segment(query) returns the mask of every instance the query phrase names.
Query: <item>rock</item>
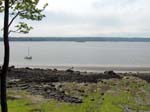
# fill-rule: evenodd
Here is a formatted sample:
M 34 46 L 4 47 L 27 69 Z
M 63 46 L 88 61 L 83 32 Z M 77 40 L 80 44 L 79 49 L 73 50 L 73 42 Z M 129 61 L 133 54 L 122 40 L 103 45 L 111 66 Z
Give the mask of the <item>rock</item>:
M 22 80 L 19 79 L 11 79 L 10 78 L 9 83 L 16 83 Z
M 76 71 L 75 70 L 74 75 L 80 75 L 80 71 Z
M 74 72 L 73 69 L 75 68 L 72 67 L 66 70 L 66 72 L 74 73 L 72 72 Z
M 56 89 L 62 88 L 62 84 L 60 83 L 56 83 L 55 86 Z
M 92 98 L 91 101 L 94 101 L 96 99 Z
M 84 90 L 80 90 L 79 88 L 78 92 L 82 93 L 86 92 Z
M 74 71 L 70 69 L 67 69 L 66 72 L 73 73 Z
M 136 76 L 141 79 L 146 81 L 146 82 L 150 83 L 150 74 L 140 74 Z
M 55 69 L 53 69 L 53 72 L 57 72 L 58 71 L 55 67 Z
M 105 79 L 118 78 L 119 76 L 119 75 L 112 71 L 107 71 L 103 74 L 104 73 L 89 73 L 85 72 L 73 71 L 73 68 L 64 71 L 60 71 L 56 69 L 52 70 L 46 69 L 31 69 L 27 67 L 25 68 L 18 68 L 12 67 L 13 70 L 9 71 L 8 74 L 8 86 L 14 88 L 14 87 L 18 89 L 26 90 L 29 92 L 31 92 L 31 94 L 40 95 L 44 96 L 46 98 L 53 98 L 57 100 L 62 101 L 73 103 L 81 103 L 83 99 L 79 98 L 73 97 L 68 94 L 65 94 L 66 92 L 63 87 L 63 82 L 75 82 L 75 83 L 79 82 L 81 84 L 81 88 L 83 86 L 88 86 L 90 82 L 91 83 L 96 83 L 101 80 L 102 82 L 104 78 Z M 78 92 L 82 93 L 80 94 L 85 94 L 85 91 L 83 90 L 78 89 Z
M 104 74 L 115 75 L 117 74 L 115 72 L 111 70 L 112 71 L 105 71 Z
M 31 68 L 27 67 L 25 67 L 25 69 L 29 70 L 33 70 Z
M 105 75 L 109 78 L 119 78 L 120 80 L 121 76 L 117 74 L 113 71 L 112 70 L 110 71 L 105 71 L 104 74 Z
M 65 97 L 64 98 L 65 103 L 66 102 L 75 103 L 82 103 L 82 100 L 75 97 L 71 97 L 67 96 Z
M 12 66 L 8 67 L 8 71 L 12 71 L 15 67 L 13 64 Z
M 22 84 L 18 86 L 23 90 L 25 90 L 29 88 L 29 85 L 27 84 Z
M 11 100 L 21 99 L 21 96 L 17 95 L 13 96 L 8 96 L 8 99 Z
M 101 93 L 101 96 L 105 95 L 103 94 L 105 93 Z

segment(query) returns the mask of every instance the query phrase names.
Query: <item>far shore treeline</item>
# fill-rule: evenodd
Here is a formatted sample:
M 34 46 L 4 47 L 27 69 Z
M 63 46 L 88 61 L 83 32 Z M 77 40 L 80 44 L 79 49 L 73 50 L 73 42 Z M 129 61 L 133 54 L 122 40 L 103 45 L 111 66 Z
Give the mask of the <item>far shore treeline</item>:
M 12 37 L 8 39 L 11 41 L 72 41 L 79 42 L 83 42 L 94 41 L 92 42 L 96 41 L 94 42 L 99 41 L 106 41 L 119 42 L 123 42 L 121 41 L 126 42 L 150 42 L 150 38 L 135 38 L 119 37 Z M 0 36 L 0 41 L 1 41 L 3 40 Z

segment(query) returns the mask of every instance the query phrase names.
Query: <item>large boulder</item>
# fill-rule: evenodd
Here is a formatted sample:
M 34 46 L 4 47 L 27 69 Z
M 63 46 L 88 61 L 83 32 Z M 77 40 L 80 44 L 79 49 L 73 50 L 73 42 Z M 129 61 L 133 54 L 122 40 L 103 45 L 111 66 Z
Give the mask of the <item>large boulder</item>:
M 121 76 L 116 73 L 112 70 L 108 71 L 105 71 L 104 74 L 105 75 L 109 78 L 121 78 Z

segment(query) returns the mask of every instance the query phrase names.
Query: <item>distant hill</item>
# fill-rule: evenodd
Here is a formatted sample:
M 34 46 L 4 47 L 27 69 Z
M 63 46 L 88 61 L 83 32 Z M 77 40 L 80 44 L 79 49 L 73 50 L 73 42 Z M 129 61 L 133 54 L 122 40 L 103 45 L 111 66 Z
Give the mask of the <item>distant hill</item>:
M 8 39 L 11 41 L 70 41 L 79 42 L 83 42 L 94 41 L 92 42 L 103 41 L 103 42 L 106 41 L 121 42 L 123 41 L 126 42 L 124 41 L 129 42 L 150 42 L 150 38 L 129 38 L 113 37 L 12 37 Z M 2 41 L 2 38 L 0 38 L 0 41 Z

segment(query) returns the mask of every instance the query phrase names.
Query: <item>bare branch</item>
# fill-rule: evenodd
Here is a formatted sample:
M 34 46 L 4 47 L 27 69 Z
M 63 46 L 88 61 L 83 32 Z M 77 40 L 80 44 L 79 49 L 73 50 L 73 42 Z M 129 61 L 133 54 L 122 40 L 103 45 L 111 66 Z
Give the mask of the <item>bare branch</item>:
M 8 25 L 9 28 L 13 22 L 21 12 L 18 12 L 11 20 L 9 24 Z
M 9 31 L 9 34 L 7 35 L 10 35 L 10 33 L 20 33 L 22 32 L 13 31 Z
M 22 33 L 18 31 L 20 30 L 10 30 L 9 33 L 10 36 L 10 33 Z

